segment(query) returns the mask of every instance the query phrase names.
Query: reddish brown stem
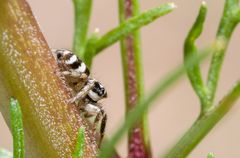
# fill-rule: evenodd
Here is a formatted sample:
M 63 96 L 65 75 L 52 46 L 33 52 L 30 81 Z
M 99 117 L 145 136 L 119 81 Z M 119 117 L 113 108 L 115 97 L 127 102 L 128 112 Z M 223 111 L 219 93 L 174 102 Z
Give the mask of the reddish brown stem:
M 125 40 L 125 44 L 127 49 L 128 73 L 128 78 L 127 82 L 128 86 L 128 93 L 127 95 L 129 96 L 127 102 L 128 107 L 127 107 L 129 110 L 135 107 L 139 97 L 137 83 L 136 68 L 135 64 L 134 45 L 134 40 L 133 36 L 129 35 Z M 131 158 L 148 158 L 149 152 L 148 154 L 148 150 L 145 150 L 145 146 L 143 128 L 143 124 L 140 120 L 139 123 L 135 125 L 133 129 L 129 132 L 129 138 L 128 142 L 129 146 L 128 147 L 129 153 L 128 157 Z
M 138 31 L 126 37 L 122 42 L 122 58 L 124 66 L 125 82 L 126 100 L 126 104 L 127 112 L 134 108 L 137 103 L 143 95 L 143 84 L 142 79 L 143 77 L 141 72 L 142 68 L 140 63 L 141 57 L 139 36 L 139 32 Z M 139 118 L 139 122 L 129 131 L 128 150 L 129 153 L 128 158 L 150 158 L 151 154 L 148 140 L 145 140 L 145 136 L 146 134 L 144 128 L 143 122 L 144 118 Z M 127 19 L 138 14 L 138 5 L 133 3 L 139 3 L 133 0 L 123 0 L 122 4 L 123 4 L 124 15 L 122 15 L 121 20 Z M 121 6 L 121 1 L 120 4 Z
M 70 92 L 62 79 L 54 59 L 33 15 L 29 6 L 25 0 L 1 0 L 0 5 L 0 61 L 1 65 L 0 70 L 0 86 L 1 90 L 0 97 L 0 110 L 9 126 L 9 102 L 11 95 L 19 101 L 22 109 L 26 149 L 26 157 L 31 157 L 38 158 L 42 157 L 46 158 L 71 157 L 75 147 L 77 135 L 79 127 L 85 128 L 85 146 L 84 157 L 96 157 L 98 149 L 90 128 L 85 121 L 81 118 L 76 105 L 69 105 L 67 101 L 71 96 Z

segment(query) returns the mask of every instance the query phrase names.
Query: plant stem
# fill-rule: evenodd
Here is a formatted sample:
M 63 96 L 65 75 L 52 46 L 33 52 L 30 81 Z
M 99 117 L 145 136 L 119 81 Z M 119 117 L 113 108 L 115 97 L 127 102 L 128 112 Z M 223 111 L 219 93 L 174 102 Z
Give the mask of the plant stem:
M 85 135 L 83 134 L 85 134 L 85 130 L 84 128 L 80 128 L 78 134 L 77 143 L 75 149 L 75 150 L 73 158 L 84 158 L 85 139 Z
M 25 156 L 24 139 L 24 132 L 22 119 L 22 115 L 19 103 L 18 102 L 18 101 L 11 98 L 10 103 L 10 114 L 11 124 L 11 128 L 13 139 L 13 147 L 14 151 L 13 152 L 14 158 L 24 158 Z
M 207 9 L 206 4 L 207 3 L 203 2 L 200 8 L 198 16 L 187 37 L 184 44 L 184 61 L 186 61 L 188 57 L 193 55 L 196 54 L 198 49 L 195 43 L 196 39 L 201 35 L 203 29 L 203 25 L 206 17 Z M 207 91 L 207 89 L 202 79 L 202 76 L 199 63 L 195 67 L 191 67 L 187 69 L 187 74 L 192 86 L 199 98 L 201 103 L 201 110 L 202 112 L 205 111 L 205 107 L 208 106 Z
M 126 113 L 130 111 L 135 108 L 137 102 L 138 102 L 142 99 L 144 91 L 143 72 L 141 55 L 140 34 L 139 30 L 136 31 L 126 37 L 125 39 L 121 40 L 121 51 L 123 71 L 125 89 L 125 93 Z M 131 130 L 129 128 L 128 143 L 128 158 L 150 158 L 151 156 L 150 144 L 148 130 L 149 129 L 148 125 L 147 114 L 147 110 L 143 117 L 139 117 L 138 121 Z M 131 17 L 139 15 L 139 4 L 138 0 L 119 0 L 119 7 L 120 23 L 123 23 L 127 19 Z
M 26 157 L 47 157 L 51 158 L 66 157 L 73 154 L 77 138 L 78 129 L 83 126 L 86 130 L 85 135 L 86 136 L 84 157 L 95 157 L 98 151 L 98 147 L 95 138 L 91 132 L 91 128 L 87 123 L 80 115 L 76 104 L 68 104 L 68 100 L 72 97 L 71 94 L 63 80 L 55 60 L 40 30 L 28 4 L 25 0 L 1 0 L 0 7 L 0 61 L 1 65 L 0 70 L 0 83 L 1 88 L 0 99 L 0 109 L 3 116 L 10 128 L 9 100 L 12 96 L 18 100 L 20 104 L 23 118 L 26 153 Z
M 152 9 L 130 18 L 123 22 L 118 26 L 114 28 L 101 37 L 93 37 L 97 35 L 96 34 L 91 37 L 90 38 L 87 43 L 87 47 L 85 50 L 84 62 L 86 60 L 88 65 L 91 65 L 94 56 L 98 55 L 101 51 L 115 43 L 119 40 L 125 37 L 129 34 L 138 29 L 148 24 L 149 24 L 158 18 L 172 11 L 176 6 L 172 3 L 167 3 Z
M 87 38 L 89 25 L 89 21 L 91 13 L 92 5 L 92 0 L 73 0 L 74 4 L 75 14 L 75 31 L 74 36 L 73 51 L 77 53 L 81 58 L 82 59 L 84 59 L 85 47 L 87 42 Z
M 219 104 L 211 109 L 206 113 L 202 115 L 200 115 L 193 125 L 184 135 L 178 142 L 164 157 L 165 158 L 185 158 L 199 143 L 211 130 L 225 115 L 233 106 L 234 104 L 240 96 L 240 82 L 237 82 L 237 83 L 234 87 L 222 100 Z
M 239 10 L 239 0 L 226 0 L 223 15 L 221 19 L 219 27 L 217 32 L 216 39 L 222 43 L 222 47 L 220 47 L 213 52 L 213 55 L 208 75 L 207 85 L 209 94 L 208 99 L 210 103 L 209 105 L 211 106 L 214 100 L 214 98 L 216 91 L 218 81 L 221 68 L 224 58 L 225 53 L 229 43 L 232 33 L 234 30 L 239 21 L 236 17 L 238 15 L 236 11 L 237 10 Z
M 120 25 L 117 27 L 108 32 L 100 38 L 99 39 L 96 44 L 96 51 L 95 53 L 97 54 L 104 49 L 108 47 L 117 41 L 146 25 L 147 25 L 154 21 L 160 17 L 169 13 L 174 9 L 177 7 L 172 3 L 167 3 L 146 11 L 142 13 L 137 13 L 136 12 L 134 16 L 131 16 L 125 17 L 125 12 L 121 13 L 120 14 L 120 10 L 125 9 L 123 8 L 126 4 L 120 4 L 125 1 L 123 0 L 119 0 L 119 5 L 124 5 L 119 7 Z M 138 5 L 133 5 L 134 9 L 135 7 L 137 8 L 132 11 L 137 10 Z M 135 4 L 134 0 L 133 3 L 128 3 L 131 4 Z M 127 1 L 131 1 L 129 0 L 124 0 Z M 132 6 L 127 6 L 130 7 Z

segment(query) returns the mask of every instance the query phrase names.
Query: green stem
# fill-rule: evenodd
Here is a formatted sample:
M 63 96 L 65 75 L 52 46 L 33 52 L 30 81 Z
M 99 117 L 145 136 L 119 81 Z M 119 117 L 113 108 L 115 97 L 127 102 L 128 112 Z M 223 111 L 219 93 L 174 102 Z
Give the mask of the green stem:
M 126 113 L 135 108 L 137 102 L 138 102 L 142 99 L 144 91 L 143 72 L 141 54 L 140 34 L 139 29 L 126 37 L 125 39 L 121 40 L 121 51 L 123 71 L 125 89 L 125 93 Z M 135 124 L 134 128 L 130 129 L 128 137 L 129 138 L 128 142 L 129 158 L 136 157 L 136 154 L 141 154 L 141 157 L 146 158 L 150 158 L 151 156 L 150 144 L 148 130 L 149 129 L 148 125 L 147 114 L 147 110 L 142 118 L 139 117 L 139 121 Z M 119 0 L 119 13 L 120 23 L 124 23 L 128 18 L 139 15 L 139 4 L 138 0 Z
M 85 130 L 84 128 L 80 128 L 78 134 L 77 143 L 75 149 L 75 150 L 73 158 L 84 158 L 85 139 L 85 135 L 83 134 L 85 134 Z
M 73 49 L 83 60 L 85 49 L 86 44 L 87 40 L 87 37 L 89 25 L 89 21 L 91 13 L 92 5 L 92 0 L 73 0 L 74 4 L 75 14 L 75 27 L 74 40 Z
M 10 102 L 10 112 L 11 128 L 13 139 L 13 149 L 14 149 L 13 153 L 13 157 L 16 158 L 24 158 L 25 156 L 24 139 L 24 132 L 22 119 L 22 115 L 19 103 L 17 100 L 11 99 Z
M 206 4 L 207 3 L 203 2 L 199 11 L 198 17 L 197 18 L 188 35 L 185 41 L 184 48 L 184 61 L 186 61 L 188 57 L 193 55 L 196 54 L 198 49 L 196 45 L 195 44 L 196 39 L 201 35 L 203 29 L 203 25 L 206 17 L 207 9 Z M 205 111 L 205 107 L 208 105 L 207 95 L 207 91 L 202 79 L 202 76 L 199 63 L 195 67 L 191 67 L 187 69 L 187 74 L 193 88 L 197 94 L 200 100 L 202 108 L 202 111 Z
M 108 32 L 104 35 L 96 40 L 95 43 L 91 44 L 91 47 L 88 46 L 85 51 L 86 52 L 84 57 L 85 58 L 83 59 L 88 61 L 88 63 L 92 63 L 93 57 L 100 53 L 101 51 L 115 43 L 119 40 L 125 37 L 131 33 L 144 26 L 152 22 L 158 18 L 172 11 L 176 6 L 172 3 L 168 3 L 152 9 L 130 18 L 115 28 Z M 88 40 L 88 44 L 93 42 L 91 38 Z
M 209 98 L 210 105 L 212 105 L 216 91 L 218 81 L 221 68 L 224 58 L 225 53 L 229 43 L 232 33 L 234 30 L 239 21 L 236 17 L 239 13 L 235 11 L 240 9 L 239 8 L 239 0 L 226 0 L 223 15 L 217 32 L 216 39 L 220 42 L 222 46 L 217 49 L 213 52 L 213 55 L 208 75 L 207 85 L 209 94 Z
M 88 67 L 89 68 L 91 68 L 93 59 L 95 56 L 94 54 L 96 50 L 95 49 L 96 43 L 99 38 L 98 36 L 98 32 L 94 32 L 90 37 L 88 40 L 86 47 L 86 53 L 84 55 L 83 59 L 85 63 Z
M 240 95 L 240 82 L 237 82 L 237 83 L 231 91 L 222 100 L 219 104 L 211 109 L 206 113 L 202 115 L 200 115 L 193 125 L 184 135 L 178 142 L 164 157 L 165 158 L 185 158 L 199 143 L 211 130 L 225 115 L 233 106 L 235 102 L 236 102 Z
M 176 6 L 172 3 L 167 3 L 160 6 L 147 11 L 140 14 L 138 14 L 121 23 L 119 26 L 113 29 L 101 37 L 96 44 L 96 54 L 97 54 L 104 49 L 108 47 L 120 39 L 127 36 L 128 34 L 133 32 L 134 31 L 135 31 L 143 26 L 147 25 L 152 22 L 158 18 L 171 12 Z M 120 18 L 122 18 L 122 13 L 120 13 Z M 122 7 L 118 8 L 121 9 L 121 8 Z

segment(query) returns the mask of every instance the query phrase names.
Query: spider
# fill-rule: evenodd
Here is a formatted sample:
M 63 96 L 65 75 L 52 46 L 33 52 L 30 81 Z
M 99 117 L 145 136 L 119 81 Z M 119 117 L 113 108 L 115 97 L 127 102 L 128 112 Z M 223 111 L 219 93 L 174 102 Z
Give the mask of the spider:
M 83 114 L 86 119 L 90 118 L 95 117 L 93 124 L 95 131 L 97 126 L 100 122 L 100 137 L 102 141 L 102 139 L 104 135 L 107 118 L 107 116 L 101 105 L 102 104 L 97 103 L 102 99 L 107 97 L 107 92 L 103 85 L 98 81 L 90 76 L 90 72 L 85 63 L 77 57 L 74 53 L 69 50 L 65 49 L 52 49 L 52 53 L 59 67 L 61 72 L 64 76 L 68 85 L 72 89 L 74 93 L 74 97 L 70 99 L 70 103 L 74 103 L 75 101 L 78 105 L 82 105 L 79 108 Z

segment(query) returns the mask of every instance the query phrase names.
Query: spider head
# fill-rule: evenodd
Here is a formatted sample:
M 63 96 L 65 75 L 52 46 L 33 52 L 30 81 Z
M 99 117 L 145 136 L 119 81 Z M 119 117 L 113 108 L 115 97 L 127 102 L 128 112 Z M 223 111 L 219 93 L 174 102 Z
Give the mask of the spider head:
M 95 102 L 96 102 L 102 99 L 107 97 L 107 92 L 103 85 L 99 82 L 97 82 L 99 81 L 95 82 L 93 88 L 89 91 L 88 95 L 91 100 Z

